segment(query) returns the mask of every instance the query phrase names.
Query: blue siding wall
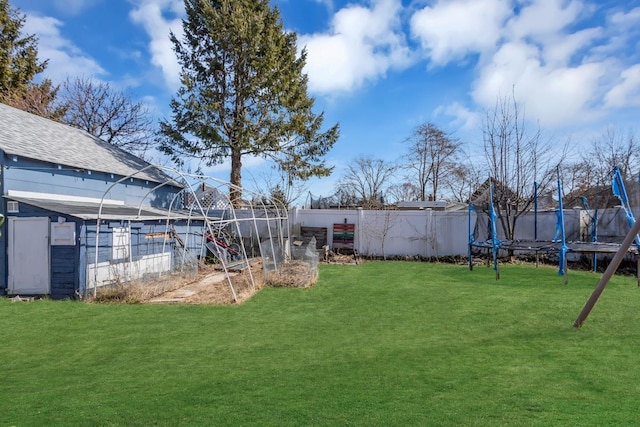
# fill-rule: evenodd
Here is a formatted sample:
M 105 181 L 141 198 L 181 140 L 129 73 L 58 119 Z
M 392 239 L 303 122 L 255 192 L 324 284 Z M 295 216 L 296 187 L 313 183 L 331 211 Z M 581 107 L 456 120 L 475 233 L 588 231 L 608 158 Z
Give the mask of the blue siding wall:
M 206 249 L 204 249 L 203 239 L 204 221 L 176 221 L 173 226 L 177 234 L 182 239 L 188 250 L 193 256 L 198 257 L 201 255 L 206 255 Z
M 113 228 L 130 227 L 131 249 L 131 257 L 134 261 L 139 259 L 146 255 L 161 253 L 164 246 L 164 252 L 170 251 L 174 241 L 167 241 L 163 238 L 166 227 L 164 222 L 161 223 L 157 221 L 140 222 L 116 221 L 105 222 L 101 224 L 99 236 L 97 232 L 95 221 L 91 224 L 87 224 L 83 232 L 82 245 L 85 245 L 84 251 L 88 264 L 96 263 L 96 236 L 99 240 L 97 263 L 113 261 Z
M 58 169 L 57 165 L 20 158 L 15 162 L 5 157 L 4 184 L 4 194 L 9 190 L 13 190 L 87 197 L 101 199 L 110 186 L 123 177 L 102 172 L 90 171 L 92 172 L 66 168 Z M 135 178 L 131 178 L 114 186 L 105 197 L 107 199 L 124 201 L 126 205 L 137 206 L 142 202 L 144 206 L 150 206 L 162 208 L 168 208 L 174 195 L 181 189 L 170 184 L 157 189 L 152 194 L 148 194 L 158 183 Z
M 75 298 L 79 283 L 79 277 L 78 248 L 75 246 L 51 246 L 51 298 L 56 299 Z
M 136 261 L 148 255 L 171 252 L 175 255 L 182 249 L 171 236 L 170 232 L 173 227 L 186 244 L 190 254 L 197 258 L 201 254 L 203 221 L 193 221 L 179 220 L 173 221 L 167 230 L 166 221 L 106 221 L 101 224 L 99 235 L 95 223 L 85 223 L 80 232 L 80 283 L 79 292 L 83 294 L 86 287 L 86 279 L 85 274 L 87 265 L 109 262 L 125 262 L 125 259 L 113 260 L 113 234 L 114 228 L 130 228 L 131 250 L 131 261 Z M 98 237 L 98 255 L 96 260 L 96 237 Z M 176 267 L 177 257 L 173 256 L 173 267 Z M 170 239 L 166 238 L 168 232 Z
M 0 295 L 4 295 L 6 294 L 8 279 L 8 274 L 7 270 L 8 266 L 7 241 L 7 221 L 5 220 L 3 225 L 0 228 Z M 6 200 L 3 198 L 0 199 L 0 214 L 6 217 Z M 4 168 L 1 161 L 0 164 L 0 188 L 4 188 Z M 4 158 L 4 153 L 1 152 L 0 158 Z
M 81 295 L 84 295 L 86 288 L 86 272 L 88 261 L 86 240 L 87 242 L 87 224 L 83 223 L 80 228 L 78 235 L 79 237 L 78 241 L 79 259 L 79 273 L 78 290 Z

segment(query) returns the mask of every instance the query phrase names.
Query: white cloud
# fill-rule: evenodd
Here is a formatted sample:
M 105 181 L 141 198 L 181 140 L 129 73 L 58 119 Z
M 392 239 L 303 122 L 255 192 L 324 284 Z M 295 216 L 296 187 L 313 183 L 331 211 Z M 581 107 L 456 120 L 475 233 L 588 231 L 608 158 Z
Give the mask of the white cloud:
M 513 90 L 517 101 L 525 106 L 528 119 L 539 120 L 542 126 L 554 127 L 590 118 L 595 113 L 590 109 L 597 100 L 595 96 L 598 92 L 599 83 L 606 71 L 604 64 L 596 63 L 587 63 L 572 67 L 545 66 L 541 61 L 540 51 L 534 46 L 521 42 L 505 43 L 493 57 L 491 63 L 484 67 L 475 83 L 472 95 L 478 104 L 487 107 L 493 106 L 499 97 L 511 96 Z
M 636 107 L 640 106 L 640 64 L 636 64 L 628 68 L 621 73 L 619 82 L 605 95 L 605 106 L 611 108 L 630 107 Z
M 492 109 L 498 98 L 514 95 L 530 120 L 537 120 L 542 126 L 551 128 L 582 123 L 606 114 L 606 108 L 621 108 L 640 105 L 640 68 L 634 66 L 633 34 L 640 21 L 640 8 L 610 15 L 603 25 L 588 25 L 594 6 L 579 0 L 504 0 L 438 0 L 435 4 L 420 9 L 411 17 L 411 30 L 427 53 L 430 64 L 443 66 L 478 55 L 479 59 L 475 62 L 475 75 L 470 94 L 478 109 Z M 453 117 L 465 127 L 477 122 L 469 110 L 474 107 L 453 103 L 439 110 Z
M 589 47 L 596 40 L 604 36 L 602 28 L 589 28 L 561 37 L 554 37 L 547 43 L 543 47 L 543 57 L 545 62 L 549 64 L 556 64 L 559 66 L 564 66 L 570 63 L 572 58 L 582 49 Z
M 501 30 L 505 21 L 511 15 L 511 6 L 508 0 L 455 0 L 449 1 L 439 0 L 432 6 L 428 6 L 416 12 L 412 17 L 410 22 L 412 35 L 418 39 L 423 47 L 429 54 L 429 60 L 436 65 L 444 65 L 449 62 L 463 59 L 467 55 L 473 53 L 480 53 L 493 50 L 501 37 Z
M 346 92 L 356 89 L 368 81 L 373 81 L 382 76 L 390 69 L 401 69 L 411 64 L 411 56 L 403 34 L 399 29 L 399 13 L 401 9 L 400 0 L 376 0 L 371 8 L 355 5 L 348 6 L 338 11 L 333 17 L 330 30 L 326 33 L 299 36 L 299 47 L 306 47 L 308 55 L 305 70 L 309 77 L 309 89 L 315 93 Z
M 68 76 L 76 76 L 80 75 L 89 76 L 98 76 L 106 74 L 105 70 L 93 59 L 85 54 L 69 40 L 64 38 L 60 33 L 60 28 L 63 25 L 61 21 L 51 17 L 45 17 L 32 14 L 28 14 L 23 30 L 25 34 L 35 34 L 38 38 L 38 53 L 40 58 L 49 60 L 47 68 L 44 74 L 55 83 L 59 84 L 65 80 Z
M 594 41 L 604 36 L 602 27 L 585 28 L 572 33 L 566 30 L 579 21 L 582 16 L 587 16 L 591 11 L 589 7 L 577 0 L 568 1 L 564 0 L 535 0 L 530 3 L 510 19 L 505 29 L 505 37 L 507 41 L 518 41 L 539 46 L 542 51 L 542 60 L 547 64 L 554 64 L 558 66 L 564 66 L 570 63 L 574 57 L 583 49 L 593 46 Z
M 177 88 L 179 84 L 180 67 L 176 58 L 169 36 L 171 30 L 180 40 L 183 34 L 181 17 L 184 13 L 182 0 L 139 0 L 136 6 L 130 13 L 130 18 L 136 23 L 141 25 L 150 37 L 149 48 L 153 65 L 161 69 L 166 83 L 171 89 Z M 173 15 L 173 19 L 166 19 L 165 12 Z
M 455 122 L 466 129 L 479 125 L 473 109 L 493 108 L 498 97 L 509 96 L 513 91 L 530 119 L 539 120 L 542 126 L 554 127 L 583 122 L 611 109 L 640 105 L 640 65 L 636 65 L 637 36 L 640 32 L 640 8 L 611 12 L 602 11 L 605 21 L 588 21 L 596 6 L 586 0 L 437 0 L 415 11 L 408 22 L 403 20 L 412 7 L 403 8 L 401 0 L 361 0 L 336 11 L 325 32 L 298 35 L 299 48 L 307 47 L 307 61 L 305 71 L 309 77 L 309 90 L 317 94 L 347 93 L 383 77 L 391 70 L 403 70 L 414 63 L 417 54 L 409 48 L 402 25 L 407 24 L 432 66 L 445 66 L 455 62 L 475 61 L 475 73 L 469 94 L 474 104 L 451 103 L 439 111 L 457 118 Z M 184 15 L 183 0 L 132 0 L 135 6 L 130 15 L 132 20 L 143 27 L 149 37 L 149 49 L 153 65 L 161 69 L 167 85 L 174 89 L 178 86 L 180 68 L 168 37 L 170 29 L 181 37 L 182 29 L 180 18 Z M 335 4 L 333 0 L 307 0 L 323 4 L 332 12 Z
M 323 4 L 329 11 L 332 11 L 334 8 L 334 4 L 333 0 L 312 0 L 315 1 L 317 3 Z M 299 0 L 293 0 L 296 1 L 301 1 Z
M 477 132 L 481 127 L 482 117 L 480 113 L 476 111 L 473 111 L 466 106 L 459 102 L 454 102 L 446 106 L 440 107 L 433 113 L 437 116 L 442 114 L 455 118 L 451 124 L 452 126 L 457 127 L 466 132 Z
M 83 11 L 91 7 L 96 4 L 103 0 L 54 0 L 53 2 L 57 10 L 67 15 L 77 15 Z
M 618 56 L 620 51 L 625 51 L 625 56 L 630 56 L 638 60 L 640 51 L 640 6 L 627 12 L 621 11 L 616 12 L 608 16 L 606 23 L 608 40 L 600 46 L 594 47 L 592 55 L 597 58 L 601 58 L 609 56 Z
M 620 26 L 624 28 L 632 27 L 636 27 L 640 19 L 640 7 L 637 7 L 627 12 L 618 11 L 611 16 L 610 20 L 613 25 Z
M 522 9 L 519 14 L 511 19 L 508 26 L 508 30 L 511 34 L 511 39 L 532 38 L 536 40 L 544 40 L 549 36 L 554 37 L 566 27 L 574 22 L 579 15 L 585 8 L 582 2 L 574 0 L 568 2 L 565 0 L 535 0 L 529 2 L 527 6 Z

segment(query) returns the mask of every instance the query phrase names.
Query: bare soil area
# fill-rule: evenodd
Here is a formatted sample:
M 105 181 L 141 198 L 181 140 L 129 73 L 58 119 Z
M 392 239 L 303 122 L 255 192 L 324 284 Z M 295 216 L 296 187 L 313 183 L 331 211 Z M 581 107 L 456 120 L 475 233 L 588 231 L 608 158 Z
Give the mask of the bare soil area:
M 317 266 L 313 267 L 306 262 L 298 261 L 292 261 L 280 266 L 277 271 L 272 271 L 265 276 L 261 261 L 250 262 L 251 270 L 247 269 L 237 272 L 230 273 L 228 279 L 224 272 L 212 266 L 201 267 L 198 277 L 195 281 L 172 287 L 166 292 L 138 301 L 144 303 L 187 304 L 228 304 L 241 303 L 249 299 L 265 286 L 272 287 L 288 287 L 307 288 L 312 286 L 317 280 Z
M 147 299 L 139 301 L 145 303 L 188 304 L 227 304 L 240 303 L 250 298 L 261 289 L 263 285 L 261 264 L 259 262 L 251 263 L 251 272 L 247 269 L 237 272 L 230 272 L 228 280 L 225 272 L 214 266 L 201 267 L 196 280 L 188 283 L 182 284 L 168 291 Z M 253 274 L 253 286 L 250 274 Z

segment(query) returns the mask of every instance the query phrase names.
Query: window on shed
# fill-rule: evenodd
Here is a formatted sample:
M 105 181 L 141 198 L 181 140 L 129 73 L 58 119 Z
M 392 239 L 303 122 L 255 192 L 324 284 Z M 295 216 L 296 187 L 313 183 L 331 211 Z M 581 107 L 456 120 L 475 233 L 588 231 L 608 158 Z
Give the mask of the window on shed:
M 7 213 L 19 213 L 19 203 L 16 201 L 7 201 Z
M 130 237 L 131 239 L 130 228 L 128 227 L 114 227 L 112 230 L 112 260 L 121 259 L 125 259 L 129 257 Z

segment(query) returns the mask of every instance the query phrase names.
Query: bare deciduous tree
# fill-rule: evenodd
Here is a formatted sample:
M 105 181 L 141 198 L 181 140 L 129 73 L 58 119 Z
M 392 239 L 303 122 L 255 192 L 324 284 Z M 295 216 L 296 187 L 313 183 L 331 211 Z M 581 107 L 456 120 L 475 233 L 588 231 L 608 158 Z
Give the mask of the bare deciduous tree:
M 394 210 L 383 210 L 383 215 L 382 222 L 380 230 L 381 246 L 382 255 L 384 260 L 386 260 L 385 244 L 388 236 L 392 228 L 397 224 L 397 220 L 398 212 Z
M 287 208 L 291 206 L 304 195 L 308 192 L 308 185 L 307 181 L 298 179 L 286 170 L 280 169 L 273 169 L 269 173 L 265 172 L 260 175 L 260 178 L 254 180 L 254 187 L 264 189 L 268 192 L 269 201 L 274 202 Z
M 634 177 L 640 167 L 640 143 L 632 131 L 626 135 L 612 127 L 608 127 L 602 134 L 591 140 L 591 150 L 584 151 L 580 158 L 577 162 L 566 165 L 561 169 L 565 191 L 572 196 L 585 196 L 594 207 L 605 207 L 615 205 L 617 201 L 611 192 L 611 173 L 615 166 L 619 167 L 622 176 L 628 187 L 634 189 L 638 186 Z M 627 191 L 635 204 L 639 203 L 635 191 Z M 569 202 L 575 203 L 574 199 Z
M 392 202 L 411 201 L 420 201 L 420 192 L 418 186 L 410 182 L 404 182 L 399 184 L 393 184 L 389 186 L 387 192 Z
M 514 96 L 498 99 L 493 110 L 486 112 L 483 129 L 483 145 L 489 173 L 494 183 L 494 204 L 497 216 L 507 239 L 514 239 L 517 221 L 520 216 L 532 208 L 534 197 L 534 182 L 538 182 L 538 187 L 542 193 L 555 181 L 556 171 L 564 157 L 564 152 L 554 154 L 554 159 L 551 158 L 551 144 L 542 140 L 542 135 L 539 126 L 532 130 L 528 128 L 524 113 L 520 109 Z
M 338 188 L 334 196 L 331 197 L 333 204 L 331 204 L 340 208 L 351 208 L 356 207 L 360 205 L 360 201 L 357 195 L 350 191 L 352 190 L 346 188 Z
M 597 137 L 592 140 L 591 150 L 582 157 L 582 161 L 590 175 L 584 177 L 594 181 L 609 182 L 611 172 L 615 166 L 619 167 L 622 176 L 626 179 L 630 178 L 637 170 L 640 165 L 640 143 L 633 132 L 629 132 L 626 136 L 612 127 L 608 127 L 601 136 Z
M 431 123 L 426 123 L 417 127 L 412 136 L 407 139 L 409 146 L 408 152 L 403 159 L 403 168 L 408 174 L 406 179 L 419 187 L 419 201 L 436 200 L 439 195 L 441 184 L 448 178 L 448 173 L 455 165 L 457 161 L 457 156 L 461 145 L 460 141 Z
M 470 163 L 466 164 L 461 163 L 454 165 L 448 170 L 447 178 L 444 182 L 444 185 L 447 189 L 447 193 L 451 202 L 467 203 L 470 195 L 474 191 L 479 187 L 482 181 L 482 174 L 480 170 L 476 168 Z
M 63 118 L 64 122 L 72 126 L 82 129 L 107 142 L 144 158 L 154 140 L 153 119 L 148 109 L 143 103 L 134 101 L 131 97 L 122 92 L 113 89 L 108 83 L 94 81 L 88 78 L 79 77 L 75 79 L 69 79 L 64 83 L 62 96 L 68 108 Z
M 385 246 L 391 231 L 398 223 L 398 211 L 391 209 L 384 209 L 371 214 L 365 215 L 364 220 L 361 224 L 361 228 L 364 239 L 364 245 L 366 254 L 373 256 L 380 255 L 385 260 L 387 259 L 386 255 Z M 378 255 L 375 250 L 378 242 L 379 242 L 380 253 Z
M 368 209 L 378 209 L 383 207 L 385 203 L 384 199 L 391 179 L 397 167 L 381 159 L 375 159 L 365 156 L 358 156 L 348 167 L 346 172 L 339 184 L 339 192 L 348 194 L 358 200 L 363 208 Z

